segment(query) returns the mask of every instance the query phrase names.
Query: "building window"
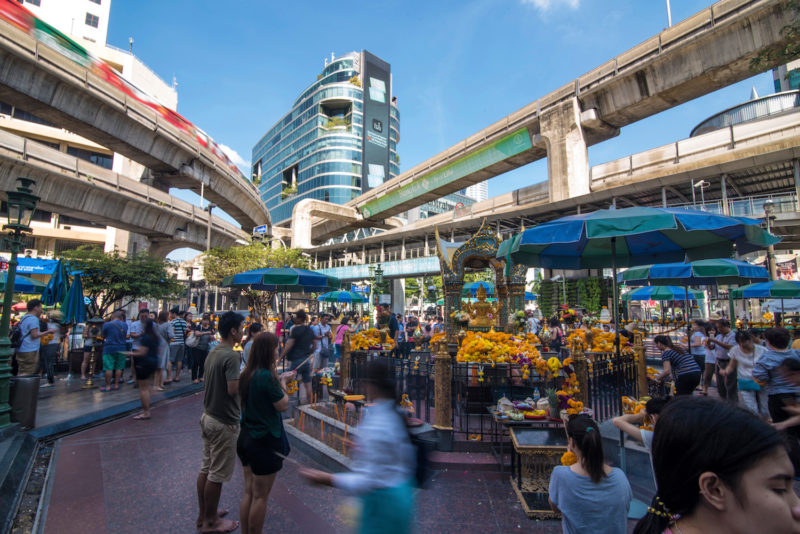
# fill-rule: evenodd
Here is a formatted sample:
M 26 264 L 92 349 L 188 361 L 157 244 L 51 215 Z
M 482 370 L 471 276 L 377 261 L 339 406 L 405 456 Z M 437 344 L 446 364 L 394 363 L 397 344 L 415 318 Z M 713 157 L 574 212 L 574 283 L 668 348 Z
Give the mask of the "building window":
M 25 0 L 26 2 L 35 6 L 40 6 L 41 4 L 41 0 Z
M 85 24 L 93 27 L 96 28 L 99 26 L 99 17 L 90 13 L 86 13 Z
M 68 154 L 91 163 L 102 167 L 106 169 L 111 170 L 113 166 L 113 155 L 105 154 L 79 148 L 70 146 L 66 149 Z

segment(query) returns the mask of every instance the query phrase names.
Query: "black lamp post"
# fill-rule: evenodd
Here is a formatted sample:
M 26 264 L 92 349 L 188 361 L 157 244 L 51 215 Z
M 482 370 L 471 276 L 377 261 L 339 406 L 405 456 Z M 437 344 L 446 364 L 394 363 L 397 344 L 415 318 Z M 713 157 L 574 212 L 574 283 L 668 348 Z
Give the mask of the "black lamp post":
M 9 364 L 13 351 L 9 337 L 10 312 L 13 302 L 14 284 L 17 265 L 17 256 L 22 248 L 22 234 L 31 232 L 30 223 L 39 197 L 32 194 L 31 186 L 35 185 L 35 181 L 25 178 L 18 178 L 18 185 L 16 191 L 7 191 L 7 205 L 8 211 L 7 224 L 3 225 L 3 230 L 8 232 L 7 240 L 11 253 L 8 269 L 4 294 L 2 314 L 0 318 L 0 429 L 7 427 L 10 423 L 9 388 L 9 382 L 11 374 L 11 368 Z
M 767 199 L 763 205 L 765 215 L 766 227 L 767 231 L 771 233 L 773 229 L 772 227 L 775 219 L 775 214 L 774 203 L 772 199 Z M 774 249 L 774 245 L 770 245 L 767 249 L 767 265 L 771 281 L 772 280 L 777 280 L 777 269 Z

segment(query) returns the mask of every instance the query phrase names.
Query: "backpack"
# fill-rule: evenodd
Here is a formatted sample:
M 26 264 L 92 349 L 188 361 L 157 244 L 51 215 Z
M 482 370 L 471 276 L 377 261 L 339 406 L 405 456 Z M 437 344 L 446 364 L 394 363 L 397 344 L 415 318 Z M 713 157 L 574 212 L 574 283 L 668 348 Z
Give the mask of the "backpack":
M 19 349 L 24 339 L 30 333 L 30 329 L 28 334 L 22 335 L 21 328 L 22 323 L 25 318 L 23 318 L 13 327 L 10 335 L 10 339 L 12 348 L 16 350 Z M 28 317 L 27 315 L 24 317 Z
M 433 473 L 430 464 L 430 453 L 436 448 L 436 442 L 421 437 L 413 434 L 408 426 L 408 417 L 399 411 L 397 412 L 406 428 L 408 433 L 408 437 L 414 451 L 415 464 L 414 471 L 414 477 L 417 489 L 424 489 Z

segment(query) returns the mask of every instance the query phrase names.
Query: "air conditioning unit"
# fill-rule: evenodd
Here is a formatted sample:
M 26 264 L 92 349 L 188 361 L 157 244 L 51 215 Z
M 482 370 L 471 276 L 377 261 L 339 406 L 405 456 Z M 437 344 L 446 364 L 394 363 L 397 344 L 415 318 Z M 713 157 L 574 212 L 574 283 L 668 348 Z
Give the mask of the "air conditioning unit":
M 24 252 L 24 256 L 27 257 L 34 257 L 38 256 L 38 250 L 36 249 L 25 249 Z

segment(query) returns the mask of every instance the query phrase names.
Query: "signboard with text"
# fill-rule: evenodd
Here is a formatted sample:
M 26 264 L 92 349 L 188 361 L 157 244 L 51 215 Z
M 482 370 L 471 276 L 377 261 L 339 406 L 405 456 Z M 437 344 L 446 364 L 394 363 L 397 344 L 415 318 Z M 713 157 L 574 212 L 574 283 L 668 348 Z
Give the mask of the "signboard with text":
M 372 54 L 364 50 L 362 63 L 363 113 L 362 193 L 381 185 L 388 179 L 390 150 L 389 145 L 391 85 L 390 65 Z

